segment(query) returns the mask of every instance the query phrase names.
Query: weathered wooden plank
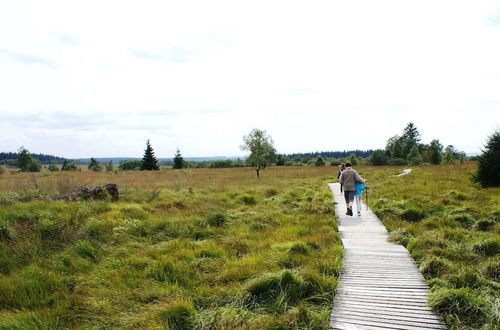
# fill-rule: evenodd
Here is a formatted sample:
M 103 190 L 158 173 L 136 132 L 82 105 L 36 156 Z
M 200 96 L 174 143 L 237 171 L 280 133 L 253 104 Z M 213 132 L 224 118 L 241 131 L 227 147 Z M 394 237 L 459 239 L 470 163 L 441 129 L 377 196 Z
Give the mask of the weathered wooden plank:
M 406 311 L 384 310 L 371 309 L 366 310 L 362 309 L 343 306 L 343 307 L 337 309 L 336 314 L 339 315 L 353 313 L 361 315 L 379 315 L 385 317 L 394 317 L 396 318 L 401 317 L 404 319 L 411 319 L 417 321 L 421 321 L 425 323 L 427 319 L 429 323 L 436 324 L 440 324 L 432 313 L 422 314 L 417 314 L 410 311 Z
M 404 306 L 398 305 L 387 304 L 379 303 L 381 304 L 369 303 L 365 303 L 353 301 L 343 301 L 342 306 L 338 306 L 335 308 L 349 308 L 355 310 L 367 311 L 368 310 L 376 312 L 377 311 L 384 311 L 396 313 L 410 313 L 414 315 L 422 315 L 431 317 L 435 318 L 434 314 L 430 308 L 421 307 L 416 307 L 410 308 L 410 306 L 402 305 Z
M 415 289 L 407 290 L 382 290 L 378 289 L 376 290 L 369 290 L 370 294 L 383 295 L 387 295 L 396 296 L 400 295 L 411 296 L 423 297 L 423 301 L 427 295 L 427 294 L 426 290 L 413 290 Z M 350 288 L 341 288 L 337 291 L 339 292 L 348 293 L 356 293 L 358 292 L 363 293 L 368 291 L 366 290 L 361 289 L 363 288 L 352 287 L 348 287 Z
M 397 297 L 398 298 L 379 297 L 369 296 L 353 295 L 349 295 L 339 294 L 340 299 L 347 299 L 368 302 L 377 302 L 382 303 L 384 302 L 396 304 L 404 304 L 410 306 L 427 306 L 426 302 L 419 300 L 405 299 Z
M 336 203 L 335 207 L 339 220 L 339 232 L 344 249 L 343 269 L 339 279 L 330 324 L 333 329 L 446 329 L 439 317 L 429 308 L 427 302 L 428 286 L 419 271 L 409 253 L 403 246 L 387 241 L 388 234 L 386 229 L 372 211 L 364 211 L 361 217 L 349 217 L 345 215 L 343 197 L 339 194 L 339 185 L 330 185 Z
M 401 321 L 413 323 L 417 324 L 432 325 L 441 325 L 440 321 L 432 318 L 419 317 L 409 313 L 405 314 L 387 313 L 375 313 L 370 310 L 361 312 L 357 311 L 354 311 L 342 308 L 343 309 L 338 310 L 335 315 L 343 317 L 355 316 L 364 319 L 380 319 L 386 322 L 397 322 Z
M 433 324 L 417 322 L 400 320 L 391 320 L 378 318 L 374 317 L 364 316 L 360 317 L 352 315 L 344 315 L 335 317 L 340 321 L 348 321 L 354 322 L 361 325 L 372 326 L 382 326 L 386 328 L 405 329 L 446 329 L 446 327 L 440 324 Z

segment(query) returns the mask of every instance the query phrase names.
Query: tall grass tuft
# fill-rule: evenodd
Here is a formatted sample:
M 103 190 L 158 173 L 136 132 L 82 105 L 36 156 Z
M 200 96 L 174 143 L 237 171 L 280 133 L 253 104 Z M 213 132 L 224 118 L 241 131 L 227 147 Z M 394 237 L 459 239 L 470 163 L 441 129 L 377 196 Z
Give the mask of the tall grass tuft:
M 193 327 L 193 323 L 194 319 L 195 311 L 191 303 L 183 301 L 177 301 L 166 304 L 168 305 L 162 307 L 162 309 L 157 316 L 163 328 L 175 330 L 190 329 Z
M 87 258 L 93 262 L 97 262 L 97 251 L 94 247 L 90 242 L 81 240 L 76 242 L 74 247 L 76 252 L 82 257 Z
M 475 294 L 468 288 L 460 288 L 458 289 L 439 289 L 431 293 L 430 298 L 429 298 L 431 307 L 446 315 L 447 322 L 459 328 L 469 327 L 476 328 L 484 324 L 487 320 L 488 314 L 491 307 L 487 299 L 479 295 Z

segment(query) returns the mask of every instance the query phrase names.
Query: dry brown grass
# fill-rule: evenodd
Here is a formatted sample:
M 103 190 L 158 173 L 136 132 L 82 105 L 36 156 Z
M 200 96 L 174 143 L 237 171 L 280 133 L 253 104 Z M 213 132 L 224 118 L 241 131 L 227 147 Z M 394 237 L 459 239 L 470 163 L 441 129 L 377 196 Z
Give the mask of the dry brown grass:
M 88 171 L 76 172 L 59 172 L 53 173 L 49 172 L 35 173 L 12 173 L 12 175 L 0 177 L 0 192 L 21 192 L 35 189 L 35 180 L 41 191 L 48 192 L 54 191 L 65 192 L 84 184 L 97 185 L 108 183 L 115 183 L 122 189 L 139 189 L 143 190 L 158 189 L 170 189 L 175 190 L 192 188 L 197 189 L 211 188 L 216 189 L 249 185 L 253 185 L 257 182 L 264 186 L 271 186 L 276 183 L 284 180 L 305 178 L 321 176 L 331 176 L 335 179 L 337 172 L 337 167 L 331 166 L 320 167 L 304 166 L 300 167 L 270 167 L 263 172 L 260 179 L 256 178 L 255 171 L 250 168 L 206 169 L 163 170 L 159 171 L 120 171 L 116 173 L 112 172 L 92 172 Z

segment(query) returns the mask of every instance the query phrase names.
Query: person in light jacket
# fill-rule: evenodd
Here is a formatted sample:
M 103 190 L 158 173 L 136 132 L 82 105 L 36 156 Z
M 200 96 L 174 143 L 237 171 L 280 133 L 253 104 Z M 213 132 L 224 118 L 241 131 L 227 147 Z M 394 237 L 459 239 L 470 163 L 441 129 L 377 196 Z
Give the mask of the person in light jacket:
M 366 187 L 360 182 L 355 182 L 355 197 L 357 208 L 357 212 L 358 216 L 361 216 L 362 204 L 362 194 Z
M 359 175 L 356 171 L 352 169 L 350 162 L 345 162 L 345 169 L 340 176 L 340 183 L 343 188 L 344 192 L 344 196 L 346 203 L 347 210 L 346 215 L 353 215 L 352 209 L 352 205 L 354 200 L 355 190 L 355 183 L 358 182 L 365 184 L 366 180 L 359 176 Z

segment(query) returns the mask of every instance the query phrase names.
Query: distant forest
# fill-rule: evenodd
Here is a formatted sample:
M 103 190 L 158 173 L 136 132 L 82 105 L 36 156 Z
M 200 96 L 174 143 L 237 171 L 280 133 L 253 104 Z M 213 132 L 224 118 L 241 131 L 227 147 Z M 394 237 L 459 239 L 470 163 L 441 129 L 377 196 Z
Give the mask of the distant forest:
M 324 158 L 332 159 L 339 159 L 346 158 L 353 154 L 354 154 L 358 157 L 366 158 L 370 156 L 373 152 L 373 150 L 351 150 L 347 151 L 321 151 L 306 153 L 302 153 L 284 154 L 284 156 L 289 159 L 301 159 L 308 158 L 312 159 L 320 156 Z
M 30 155 L 35 159 L 39 160 L 42 164 L 56 164 L 63 163 L 66 159 L 61 157 L 50 155 L 41 154 L 37 154 L 31 153 Z M 5 165 L 10 165 L 14 166 L 18 157 L 18 153 L 10 152 L 0 152 L 0 164 Z

